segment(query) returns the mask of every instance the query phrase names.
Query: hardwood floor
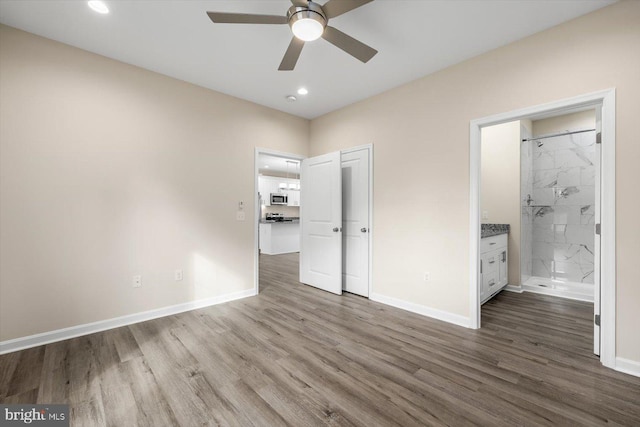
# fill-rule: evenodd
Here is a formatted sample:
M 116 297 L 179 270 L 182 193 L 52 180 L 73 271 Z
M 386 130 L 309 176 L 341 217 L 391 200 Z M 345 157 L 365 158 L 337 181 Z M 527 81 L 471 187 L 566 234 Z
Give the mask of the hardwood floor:
M 297 254 L 278 256 L 261 256 L 261 292 L 259 296 L 0 356 L 0 402 L 5 403 L 71 403 L 71 426 L 181 425 L 296 426 L 336 425 L 353 426 L 483 425 L 498 426 L 531 425 L 640 425 L 640 379 L 603 368 L 591 351 L 591 308 L 589 304 L 530 294 L 502 293 L 482 307 L 482 329 L 474 331 L 385 306 L 354 295 L 335 296 L 297 283 Z

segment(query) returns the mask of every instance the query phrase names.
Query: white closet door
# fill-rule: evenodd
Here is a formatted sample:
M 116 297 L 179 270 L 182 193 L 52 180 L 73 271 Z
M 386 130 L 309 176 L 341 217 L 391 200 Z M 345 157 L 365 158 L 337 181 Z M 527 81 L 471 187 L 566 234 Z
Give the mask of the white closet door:
M 367 297 L 369 296 L 368 284 L 369 280 L 369 189 L 369 148 L 342 154 L 342 198 L 343 216 L 342 220 L 343 228 L 343 290 L 352 293 Z
M 301 168 L 301 214 L 300 282 L 337 294 L 342 294 L 342 192 L 341 155 L 339 151 L 303 160 Z

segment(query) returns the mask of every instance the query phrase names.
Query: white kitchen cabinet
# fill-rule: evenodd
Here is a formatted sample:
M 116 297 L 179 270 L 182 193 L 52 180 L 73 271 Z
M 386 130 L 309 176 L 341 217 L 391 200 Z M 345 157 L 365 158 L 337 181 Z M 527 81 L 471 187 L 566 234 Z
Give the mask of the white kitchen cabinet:
M 297 252 L 300 252 L 300 226 L 299 222 L 277 222 L 273 223 L 259 223 L 259 247 L 261 252 L 268 255 L 272 255 Z
M 300 206 L 300 191 L 298 190 L 289 190 L 285 193 L 288 195 L 288 206 Z
M 480 297 L 481 303 L 486 302 L 508 284 L 508 236 L 506 233 L 481 239 L 480 274 L 481 272 L 480 289 Z
M 266 176 L 259 176 L 258 183 L 259 191 L 265 206 L 270 206 L 270 196 L 272 193 L 276 193 L 280 192 L 279 185 L 282 180 L 281 178 L 272 177 Z

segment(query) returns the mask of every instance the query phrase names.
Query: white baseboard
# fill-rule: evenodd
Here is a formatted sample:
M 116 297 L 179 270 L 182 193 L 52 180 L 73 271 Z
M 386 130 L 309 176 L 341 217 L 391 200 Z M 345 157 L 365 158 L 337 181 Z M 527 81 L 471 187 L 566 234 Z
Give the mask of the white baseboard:
M 175 305 L 128 315 L 51 331 L 0 342 L 0 354 L 3 354 L 38 346 L 98 332 L 158 318 L 193 310 L 223 303 L 256 295 L 256 291 L 254 288 L 245 290 L 209 298 Z
M 640 377 L 640 362 L 622 358 L 616 357 L 615 362 L 616 360 L 614 369 L 621 372 L 638 377 Z
M 370 300 L 398 308 L 418 314 L 468 328 L 470 327 L 470 318 L 448 312 L 431 308 L 426 306 L 409 302 L 399 299 L 375 293 L 370 294 Z
M 523 289 L 521 285 L 508 285 L 503 289 L 510 292 L 519 293 L 523 293 Z

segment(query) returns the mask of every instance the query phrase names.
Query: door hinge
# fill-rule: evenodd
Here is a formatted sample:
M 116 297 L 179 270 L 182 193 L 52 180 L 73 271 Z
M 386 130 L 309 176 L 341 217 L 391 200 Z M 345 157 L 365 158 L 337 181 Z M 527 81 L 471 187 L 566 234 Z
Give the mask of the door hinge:
M 601 224 L 599 223 L 597 224 L 595 224 L 595 233 L 596 235 L 600 235 L 601 233 Z
M 600 316 L 599 314 L 595 314 L 594 317 L 594 321 L 595 325 L 600 326 Z
M 596 135 L 596 144 L 601 144 L 601 132 L 597 132 Z

